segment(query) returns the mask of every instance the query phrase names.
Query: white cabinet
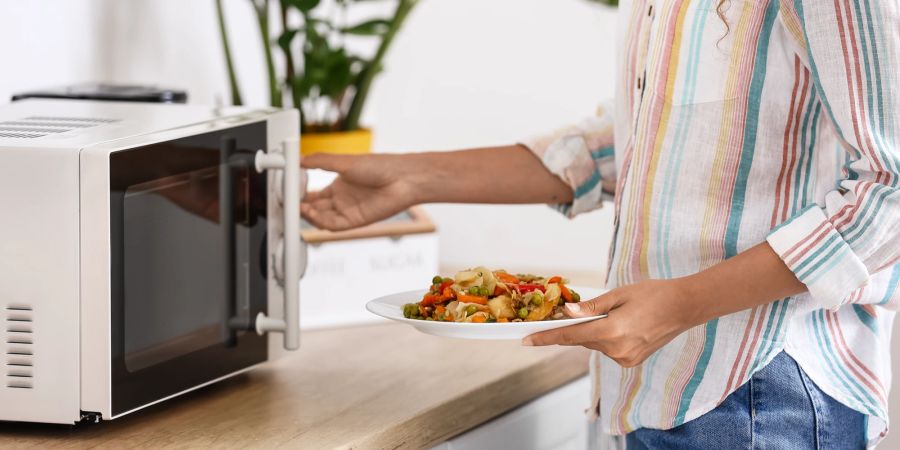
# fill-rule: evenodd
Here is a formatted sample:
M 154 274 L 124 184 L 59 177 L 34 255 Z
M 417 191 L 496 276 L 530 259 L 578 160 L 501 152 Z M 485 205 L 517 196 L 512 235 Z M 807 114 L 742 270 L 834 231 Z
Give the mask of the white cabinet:
M 589 423 L 585 413 L 590 401 L 590 386 L 588 377 L 583 377 L 559 388 L 514 410 L 436 446 L 431 450 L 478 450 L 493 449 L 542 450 L 581 450 L 587 448 Z

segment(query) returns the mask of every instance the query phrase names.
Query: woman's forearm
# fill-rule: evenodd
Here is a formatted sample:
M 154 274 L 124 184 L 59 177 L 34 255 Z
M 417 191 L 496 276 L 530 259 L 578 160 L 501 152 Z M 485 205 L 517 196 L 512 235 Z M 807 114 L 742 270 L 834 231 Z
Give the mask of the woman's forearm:
M 412 154 L 398 156 L 414 192 L 416 203 L 489 203 L 493 204 L 512 203 L 563 203 L 572 201 L 573 191 L 560 178 L 550 172 L 532 152 L 520 145 L 512 145 L 456 151 Z
M 692 311 L 692 325 L 704 323 L 712 319 L 739 311 L 748 309 L 806 291 L 806 286 L 798 280 L 768 243 L 763 242 L 737 255 L 698 273 L 681 279 L 682 285 L 685 289 L 688 308 Z

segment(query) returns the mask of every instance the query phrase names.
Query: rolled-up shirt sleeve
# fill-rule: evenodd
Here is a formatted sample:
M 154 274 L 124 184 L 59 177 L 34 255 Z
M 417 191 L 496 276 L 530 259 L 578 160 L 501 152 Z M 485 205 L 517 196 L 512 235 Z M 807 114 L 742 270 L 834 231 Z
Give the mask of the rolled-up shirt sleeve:
M 569 203 L 549 205 L 570 218 L 579 214 L 599 208 L 604 200 L 610 198 L 613 194 L 603 190 L 603 180 L 615 180 L 616 174 L 614 147 L 614 132 L 613 105 L 611 101 L 603 104 L 598 108 L 595 115 L 587 118 L 576 124 L 563 128 L 551 133 L 533 137 L 521 142 L 541 160 L 547 169 L 565 182 L 573 190 L 573 201 Z
M 809 206 L 772 231 L 766 239 L 801 282 L 807 286 L 813 300 L 827 308 L 834 308 L 844 303 L 852 292 L 867 284 L 870 275 L 897 264 L 900 259 L 900 120 L 900 96 L 894 88 L 899 85 L 900 51 L 900 13 L 897 2 L 871 2 L 867 22 L 861 23 L 850 18 L 840 6 L 808 0 L 795 0 L 794 5 L 803 25 L 808 63 L 824 106 L 850 155 L 846 178 L 824 197 L 824 204 Z

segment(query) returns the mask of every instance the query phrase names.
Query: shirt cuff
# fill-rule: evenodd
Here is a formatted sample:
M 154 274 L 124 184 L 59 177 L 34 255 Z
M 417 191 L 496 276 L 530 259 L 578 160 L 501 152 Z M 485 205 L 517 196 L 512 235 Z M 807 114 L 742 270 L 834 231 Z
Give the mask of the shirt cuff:
M 768 243 L 800 281 L 806 285 L 812 298 L 824 308 L 837 308 L 844 303 L 851 293 L 867 283 L 870 277 L 867 268 L 817 205 L 812 205 L 770 232 L 767 238 Z
M 558 177 L 573 190 L 573 201 L 568 203 L 551 204 L 550 207 L 571 218 L 583 213 L 599 208 L 602 202 L 603 193 L 600 173 L 595 165 L 584 139 L 580 136 L 565 136 L 547 145 L 541 145 L 540 139 L 527 140 L 522 143 L 538 157 L 549 171 Z

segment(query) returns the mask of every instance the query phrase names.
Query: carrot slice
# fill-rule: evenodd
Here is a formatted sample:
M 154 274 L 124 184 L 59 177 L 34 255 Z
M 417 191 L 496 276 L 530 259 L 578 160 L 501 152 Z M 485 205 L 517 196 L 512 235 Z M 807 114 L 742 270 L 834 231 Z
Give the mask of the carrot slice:
M 518 284 L 520 280 L 516 277 L 510 274 L 503 272 L 496 272 L 495 275 L 499 280 L 505 283 Z
M 554 276 L 548 280 L 548 284 L 559 283 L 563 280 L 562 279 L 560 276 Z
M 469 295 L 465 294 L 460 294 L 456 297 L 458 301 L 466 303 L 474 303 L 483 305 L 487 305 L 487 297 Z
M 472 317 L 472 322 L 477 323 L 485 323 L 486 321 L 485 317 L 483 316 L 476 316 Z
M 439 295 L 426 294 L 420 302 L 422 306 L 429 306 L 445 301 L 444 297 Z
M 567 302 L 572 302 L 573 298 L 571 291 L 563 284 L 559 283 L 562 298 Z

